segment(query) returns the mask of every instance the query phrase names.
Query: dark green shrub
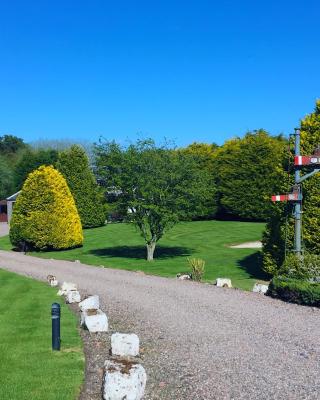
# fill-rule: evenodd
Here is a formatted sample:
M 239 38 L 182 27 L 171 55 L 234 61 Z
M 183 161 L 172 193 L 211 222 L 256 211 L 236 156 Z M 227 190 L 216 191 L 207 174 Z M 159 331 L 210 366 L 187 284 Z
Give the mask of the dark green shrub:
M 299 279 L 311 281 L 320 281 L 320 256 L 315 254 L 305 253 L 302 258 L 297 257 L 294 253 L 287 256 L 280 269 L 278 275 Z
M 284 204 L 280 202 L 272 206 L 272 212 L 265 231 L 263 239 L 263 267 L 265 271 L 272 274 L 276 274 L 284 261 L 285 249 L 292 249 L 294 238 L 294 219 L 292 215 L 293 204 Z M 320 226 L 319 222 L 320 216 L 320 203 L 319 198 L 320 174 L 316 174 L 303 182 L 303 225 L 302 229 L 304 248 L 309 252 L 316 254 L 320 254 Z M 306 116 L 301 122 L 301 155 L 312 155 L 320 142 L 320 100 L 317 100 L 314 112 Z M 272 193 L 285 193 L 288 189 L 288 175 L 285 167 L 282 174 L 279 177 L 279 185 L 281 189 L 277 192 Z M 291 174 L 290 185 L 293 184 L 293 174 Z M 291 157 L 291 164 L 294 162 Z
M 270 199 L 271 194 L 277 193 L 282 170 L 283 156 L 286 146 L 286 140 L 281 136 L 274 137 L 261 129 L 254 132 L 249 132 L 242 138 L 236 138 L 229 140 L 214 153 L 216 159 L 213 168 L 216 178 L 220 216 L 224 218 L 228 217 L 233 217 L 254 220 L 265 220 L 269 217 L 272 207 Z
M 90 168 L 88 158 L 84 150 L 79 145 L 73 145 L 71 148 L 64 151 L 59 154 L 59 158 L 57 163 L 57 167 L 66 180 L 75 201 L 81 220 L 83 228 L 91 228 L 104 225 L 106 218 L 105 211 L 102 202 L 102 196 L 93 173 Z
M 279 276 L 273 278 L 269 286 L 267 294 L 272 297 L 279 298 L 286 301 L 303 305 L 313 306 L 320 307 L 320 283 L 314 283 L 306 281 L 293 278 Z

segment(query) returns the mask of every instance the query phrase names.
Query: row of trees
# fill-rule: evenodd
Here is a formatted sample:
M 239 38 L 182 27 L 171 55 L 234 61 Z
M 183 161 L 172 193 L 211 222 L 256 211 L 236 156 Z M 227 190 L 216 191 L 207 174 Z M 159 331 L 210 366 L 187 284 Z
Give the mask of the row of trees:
M 212 196 L 207 203 L 202 203 L 201 209 L 195 209 L 193 215 L 188 212 L 188 218 L 198 219 L 209 218 L 258 220 L 266 220 L 271 211 L 270 194 L 279 190 L 279 177 L 286 162 L 286 139 L 280 135 L 275 137 L 262 130 L 253 132 L 249 132 L 242 138 L 233 138 L 220 147 L 214 144 L 194 143 L 185 148 L 175 149 L 177 153 L 193 160 L 200 170 L 207 175 L 208 184 L 212 187 Z M 0 186 L 0 197 L 3 198 L 21 189 L 23 183 L 30 172 L 42 165 L 50 165 L 62 167 L 59 159 L 68 149 L 60 151 L 55 148 L 31 148 L 20 139 L 7 135 L 0 138 L 0 171 L 1 175 Z M 107 196 L 110 214 L 117 214 L 124 218 L 126 214 L 126 209 L 120 208 L 114 203 L 114 191 L 108 190 Z M 69 159 L 68 169 L 74 169 L 78 164 L 83 170 L 83 165 L 76 159 L 78 155 L 74 154 L 75 159 L 74 166 L 71 167 L 72 158 L 64 156 L 64 164 Z M 96 161 L 94 157 L 91 163 L 101 165 L 99 146 L 96 146 Z M 100 168 L 98 175 L 99 179 L 105 177 Z M 113 185 L 112 180 L 106 184 L 109 188 Z M 165 146 L 167 151 L 174 151 L 169 146 Z M 95 191 L 91 196 L 98 196 Z M 87 179 L 93 181 L 93 176 Z M 89 191 L 85 197 L 90 197 Z M 83 162 L 87 164 L 87 159 Z
M 157 242 L 167 230 L 180 220 L 186 220 L 218 217 L 223 218 L 240 218 L 254 220 L 265 220 L 271 210 L 270 194 L 277 190 L 285 161 L 286 140 L 281 136 L 273 137 L 263 130 L 248 133 L 242 138 L 235 138 L 221 146 L 198 143 L 194 143 L 186 148 L 177 149 L 167 146 L 158 147 L 152 140 L 139 141 L 127 147 L 122 147 L 114 142 L 101 143 L 95 147 L 96 161 L 96 171 L 100 181 L 106 189 L 108 203 L 113 205 L 113 210 L 124 219 L 134 222 L 146 242 L 149 260 L 153 260 L 153 253 Z
M 185 148 L 174 149 L 164 146 L 162 150 L 176 155 L 177 159 L 188 159 L 206 178 L 207 183 L 210 187 L 210 196 L 204 198 L 199 206 L 179 218 L 196 219 L 209 219 L 213 218 L 228 219 L 241 219 L 255 221 L 266 221 L 273 207 L 270 201 L 270 193 L 276 192 L 280 188 L 279 178 L 286 163 L 286 151 L 287 141 L 282 135 L 272 136 L 262 129 L 254 132 L 249 132 L 242 138 L 233 138 L 220 147 L 214 144 L 194 143 Z M 96 157 L 97 174 L 99 178 L 107 187 L 107 195 L 110 211 L 124 219 L 127 209 L 122 207 L 121 197 L 115 195 L 118 188 L 118 183 L 114 177 L 116 171 L 118 178 L 129 171 L 129 166 L 120 168 L 117 164 L 121 162 L 122 153 L 130 149 L 140 147 L 139 152 L 143 153 L 145 149 L 141 149 L 142 141 L 123 149 L 114 142 L 96 145 Z M 149 181 L 153 179 L 151 169 L 149 175 Z M 148 144 L 156 147 L 151 139 Z M 146 147 L 147 141 L 142 143 Z
M 177 149 L 167 145 L 158 146 L 151 140 L 140 141 L 124 148 L 114 142 L 100 142 L 94 149 L 95 178 L 90 167 L 85 151 L 80 146 L 73 146 L 62 151 L 49 148 L 31 149 L 19 139 L 5 137 L 6 147 L 1 154 L 10 153 L 12 170 L 6 169 L 8 182 L 13 179 L 12 185 L 19 190 L 29 173 L 42 165 L 52 165 L 59 170 L 67 182 L 75 201 L 83 227 L 88 228 L 102 225 L 105 220 L 106 210 L 134 223 L 140 231 L 147 245 L 148 259 L 153 259 L 154 250 L 157 242 L 167 230 L 180 220 L 218 218 L 239 218 L 253 220 L 265 220 L 270 212 L 270 193 L 277 190 L 284 160 L 286 140 L 281 136 L 274 137 L 262 130 L 247 133 L 243 138 L 234 138 L 220 147 L 214 144 L 194 143 L 187 147 Z M 102 188 L 97 187 L 96 177 L 100 183 Z

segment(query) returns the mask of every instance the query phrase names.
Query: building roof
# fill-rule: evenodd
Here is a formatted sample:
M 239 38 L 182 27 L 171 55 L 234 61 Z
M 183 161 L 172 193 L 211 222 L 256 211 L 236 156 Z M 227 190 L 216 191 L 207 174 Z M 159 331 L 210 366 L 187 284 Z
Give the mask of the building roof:
M 20 191 L 16 192 L 16 193 L 12 195 L 5 199 L 8 201 L 15 201 L 20 193 L 22 191 Z

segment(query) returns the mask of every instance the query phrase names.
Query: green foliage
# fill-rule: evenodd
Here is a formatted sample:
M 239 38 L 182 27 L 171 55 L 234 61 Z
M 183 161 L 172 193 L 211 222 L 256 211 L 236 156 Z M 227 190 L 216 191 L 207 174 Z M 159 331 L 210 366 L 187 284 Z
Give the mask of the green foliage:
M 97 166 L 99 175 L 104 181 L 108 190 L 118 194 L 119 207 L 128 210 L 127 219 L 134 223 L 139 230 L 146 243 L 148 251 L 148 259 L 152 260 L 156 242 L 171 228 L 182 219 L 187 219 L 200 214 L 203 210 L 203 204 L 207 204 L 210 199 L 214 199 L 215 190 L 207 174 L 198 168 L 194 159 L 186 154 L 171 150 L 166 147 L 157 147 L 151 139 L 130 145 L 127 149 L 123 149 L 115 143 L 100 144 L 96 149 L 97 157 Z
M 28 147 L 23 141 L 23 140 L 15 136 L 11 135 L 0 136 L 0 200 L 1 200 L 11 195 L 17 191 L 14 184 L 14 168 L 21 155 Z
M 26 180 L 21 192 L 16 201 L 10 226 L 10 238 L 12 245 L 19 248 L 25 243 L 30 247 L 37 249 L 64 249 L 81 246 L 83 241 L 82 229 L 80 219 L 72 196 L 65 180 L 61 174 L 51 166 L 41 166 L 30 174 Z
M 289 221 L 292 218 L 290 212 L 292 206 L 284 204 L 275 204 L 271 210 L 271 214 L 262 237 L 263 251 L 263 268 L 265 272 L 271 275 L 276 275 L 279 268 L 283 263 L 285 258 L 285 250 L 287 245 L 289 250 L 291 248 L 290 243 L 293 243 L 293 229 L 288 229 L 286 234 L 286 214 L 289 214 L 288 221 L 288 227 L 292 227 Z
M 88 158 L 84 150 L 79 145 L 73 145 L 71 148 L 64 151 L 59 154 L 59 159 L 57 165 L 58 170 L 62 173 L 66 180 L 73 196 L 84 228 L 89 228 L 101 226 L 105 224 L 106 214 L 102 202 L 102 196 L 93 173 L 90 168 Z
M 20 150 L 26 148 L 27 146 L 22 139 L 12 135 L 3 135 L 5 136 L 0 136 L 0 154 L 5 155 L 10 155 L 16 153 Z
M 13 172 L 10 166 L 6 160 L 4 156 L 0 156 L 0 200 L 4 199 L 10 195 L 13 194 L 14 187 L 13 186 Z
M 14 170 L 14 179 L 15 191 L 20 190 L 23 184 L 29 173 L 36 169 L 42 165 L 55 165 L 58 158 L 58 152 L 55 150 L 46 150 L 42 149 L 36 150 L 27 149 L 22 155 L 16 164 Z
M 282 136 L 273 137 L 263 130 L 259 130 L 255 132 L 249 132 L 242 138 L 236 138 L 228 141 L 216 151 L 215 171 L 219 202 L 219 213 L 223 216 L 227 215 L 240 218 L 254 220 L 264 220 L 269 216 L 271 207 L 270 196 L 279 186 L 279 177 L 282 173 L 282 166 L 284 159 L 285 141 Z
M 187 260 L 191 271 L 191 275 L 193 280 L 200 282 L 203 278 L 203 276 L 205 272 L 205 262 L 203 259 L 197 258 L 188 258 Z
M 281 204 L 272 205 L 272 212 L 265 231 L 263 241 L 264 246 L 263 253 L 263 257 L 264 269 L 273 274 L 277 273 L 284 260 L 285 247 L 289 250 L 293 248 L 294 230 L 294 220 L 292 216 L 293 206 L 289 204 L 285 205 Z M 320 174 L 317 174 L 303 182 L 302 186 L 304 198 L 303 203 L 303 230 L 302 228 L 304 249 L 309 253 L 320 254 L 320 243 L 319 239 L 320 235 Z M 315 111 L 304 118 L 301 122 L 301 155 L 312 155 L 320 142 L 320 101 L 317 101 Z M 280 192 L 285 193 L 288 189 L 288 178 L 284 169 L 279 178 Z M 293 179 L 291 175 L 290 183 L 293 184 Z M 302 174 L 307 173 L 303 169 Z M 287 221 L 287 230 L 286 227 L 286 219 Z
M 215 176 L 214 172 L 215 168 L 215 155 L 218 148 L 217 144 L 211 144 L 194 142 L 185 148 L 178 149 L 178 151 L 193 158 L 197 166 L 200 170 L 205 171 L 213 188 L 215 185 Z M 197 215 L 193 215 L 192 219 L 206 219 L 213 218 L 217 210 L 216 201 L 209 197 L 207 205 L 204 201 L 203 203 L 201 212 Z
M 269 286 L 267 294 L 273 297 L 279 298 L 286 301 L 309 306 L 320 307 L 320 283 L 314 283 L 293 278 L 279 276 L 273 278 Z
M 294 278 L 307 280 L 311 281 L 315 281 L 320 280 L 320 256 L 313 254 L 305 253 L 302 257 L 298 257 L 294 254 L 288 255 L 285 260 L 278 272 L 279 275 Z

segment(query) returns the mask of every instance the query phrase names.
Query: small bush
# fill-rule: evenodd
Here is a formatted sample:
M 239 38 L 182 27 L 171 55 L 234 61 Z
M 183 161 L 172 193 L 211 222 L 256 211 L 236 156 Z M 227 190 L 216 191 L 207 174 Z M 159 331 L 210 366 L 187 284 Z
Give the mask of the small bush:
M 195 258 L 188 259 L 188 261 L 189 267 L 190 265 L 192 279 L 199 282 L 202 280 L 205 270 L 205 261 L 201 259 Z
M 298 257 L 294 254 L 288 255 L 279 270 L 278 275 L 293 278 L 317 282 L 320 278 L 320 256 L 314 254 L 306 253 L 302 255 L 304 256 Z
M 304 280 L 302 280 L 280 276 L 273 278 L 269 286 L 267 294 L 273 297 L 279 298 L 286 301 L 303 305 L 313 306 L 320 307 L 320 283 L 309 282 Z

